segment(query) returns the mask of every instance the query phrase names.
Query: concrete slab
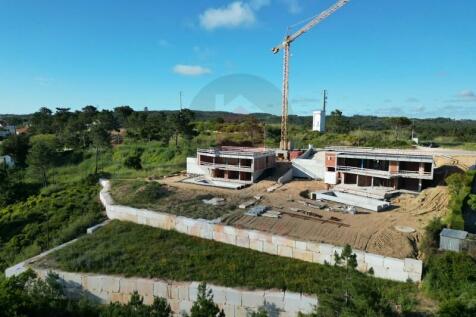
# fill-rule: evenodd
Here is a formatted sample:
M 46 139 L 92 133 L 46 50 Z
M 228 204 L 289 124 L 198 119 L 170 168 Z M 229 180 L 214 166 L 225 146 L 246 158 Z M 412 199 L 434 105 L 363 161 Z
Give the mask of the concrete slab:
M 242 304 L 245 306 L 249 307 L 258 308 L 264 305 L 264 299 L 265 301 L 264 294 L 266 292 L 257 290 L 255 291 L 243 291 L 241 292 L 242 300 Z

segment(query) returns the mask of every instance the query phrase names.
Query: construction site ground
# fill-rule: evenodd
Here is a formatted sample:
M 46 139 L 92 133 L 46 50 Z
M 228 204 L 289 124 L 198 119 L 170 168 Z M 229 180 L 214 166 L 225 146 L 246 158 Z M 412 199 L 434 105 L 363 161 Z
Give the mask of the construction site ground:
M 264 231 L 279 235 L 288 236 L 298 239 L 340 245 L 348 244 L 356 249 L 398 258 L 413 257 L 418 257 L 418 247 L 424 228 L 431 218 L 445 214 L 448 201 L 447 187 L 441 186 L 426 189 L 417 195 L 404 194 L 392 200 L 393 209 L 383 212 L 364 212 L 360 210 L 354 215 L 344 212 L 338 204 L 325 203 L 335 211 L 330 211 L 318 209 L 305 204 L 316 204 L 313 200 L 305 198 L 307 191 L 311 192 L 325 189 L 325 184 L 319 181 L 303 180 L 295 180 L 282 186 L 270 193 L 266 190 L 276 184 L 275 178 L 266 179 L 240 190 L 234 190 L 202 186 L 181 182 L 185 177 L 180 175 L 159 180 L 163 184 L 173 187 L 177 194 L 181 192 L 187 197 L 194 195 L 209 195 L 226 199 L 227 204 L 236 206 L 257 196 L 262 196 L 256 204 L 268 206 L 271 210 L 281 212 L 281 218 L 257 217 L 244 215 L 245 209 L 239 209 L 227 210 L 223 208 L 222 222 L 233 226 Z M 395 227 L 410 227 L 416 231 L 407 233 L 399 231 Z M 304 210 L 315 216 L 305 216 Z

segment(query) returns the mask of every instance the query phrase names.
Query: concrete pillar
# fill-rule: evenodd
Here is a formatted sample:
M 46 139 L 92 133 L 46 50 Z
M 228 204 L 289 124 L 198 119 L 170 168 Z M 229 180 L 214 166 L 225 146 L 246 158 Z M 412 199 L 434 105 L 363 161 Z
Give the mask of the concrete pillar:
M 341 184 L 345 184 L 345 173 L 341 173 Z
M 356 185 L 359 186 L 359 175 L 357 175 L 356 180 Z
M 422 189 L 422 179 L 419 179 L 418 187 L 418 191 L 421 191 Z
M 420 175 L 424 174 L 424 163 L 422 162 L 420 162 L 419 167 L 419 174 L 422 174 Z
M 364 166 L 364 159 L 361 159 L 361 167 L 363 170 Z
M 374 177 L 371 177 L 371 187 L 374 187 Z

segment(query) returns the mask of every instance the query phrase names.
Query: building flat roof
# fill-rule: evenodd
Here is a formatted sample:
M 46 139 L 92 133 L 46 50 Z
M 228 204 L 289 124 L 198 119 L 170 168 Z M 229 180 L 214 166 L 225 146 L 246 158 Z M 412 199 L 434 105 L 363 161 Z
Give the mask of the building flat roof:
M 390 159 L 403 160 L 420 161 L 433 162 L 433 156 L 426 153 L 420 151 L 401 149 L 383 149 L 377 148 L 355 147 L 347 147 L 326 147 L 325 150 L 330 151 L 336 152 L 339 156 L 357 157 L 386 157 Z
M 446 237 L 463 240 L 467 237 L 468 233 L 468 232 L 460 230 L 457 230 L 445 228 L 441 231 L 440 236 Z
M 220 155 L 243 156 L 252 156 L 250 157 L 260 156 L 275 155 L 275 151 L 262 147 L 242 147 L 224 146 L 212 148 L 204 149 L 197 149 L 197 153 L 205 154 Z

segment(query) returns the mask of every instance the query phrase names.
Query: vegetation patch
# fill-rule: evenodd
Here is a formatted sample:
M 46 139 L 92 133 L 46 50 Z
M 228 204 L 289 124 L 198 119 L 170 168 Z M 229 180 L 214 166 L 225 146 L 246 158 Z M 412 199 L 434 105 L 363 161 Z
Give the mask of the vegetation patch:
M 84 233 L 86 229 L 104 219 L 98 199 L 98 186 L 79 183 L 67 187 L 59 185 L 51 185 L 43 189 L 39 194 L 31 196 L 25 201 L 11 204 L 4 208 L 0 209 L 0 267 L 2 271 L 7 267 L 74 238 Z
M 476 316 L 476 261 L 468 255 L 463 253 L 447 252 L 433 254 L 429 259 L 427 267 L 427 273 L 423 282 L 424 289 L 428 295 L 440 302 L 439 313 L 440 316 Z
M 148 209 L 197 219 L 199 218 L 211 220 L 224 215 L 224 209 L 228 213 L 235 210 L 236 206 L 230 203 L 219 206 L 204 203 L 203 200 L 214 197 L 210 195 L 202 195 L 199 191 L 187 190 L 179 190 L 175 187 L 163 185 L 155 181 L 150 182 L 138 180 L 113 180 L 112 185 L 111 194 L 116 203 L 129 206 Z
M 401 283 L 378 279 L 358 271 L 327 265 L 322 265 L 280 257 L 216 242 L 192 237 L 172 231 L 167 231 L 135 224 L 115 221 L 98 231 L 93 235 L 83 237 L 76 243 L 50 255 L 41 264 L 67 271 L 84 272 L 167 279 L 179 281 L 205 281 L 229 287 L 241 287 L 267 289 L 277 289 L 316 294 L 325 307 L 334 305 L 340 310 L 350 309 L 358 315 L 367 315 L 366 311 L 374 311 L 376 316 L 385 316 L 392 315 L 396 306 L 404 312 L 414 310 L 417 287 L 411 283 Z
M 475 171 L 469 171 L 463 174 L 461 173 L 455 173 L 446 178 L 446 182 L 451 196 L 449 203 L 450 212 L 445 220 L 449 227 L 455 229 L 464 230 L 465 226 L 464 215 L 464 210 L 476 210 L 476 194 L 471 194 L 472 187 L 476 173 Z

